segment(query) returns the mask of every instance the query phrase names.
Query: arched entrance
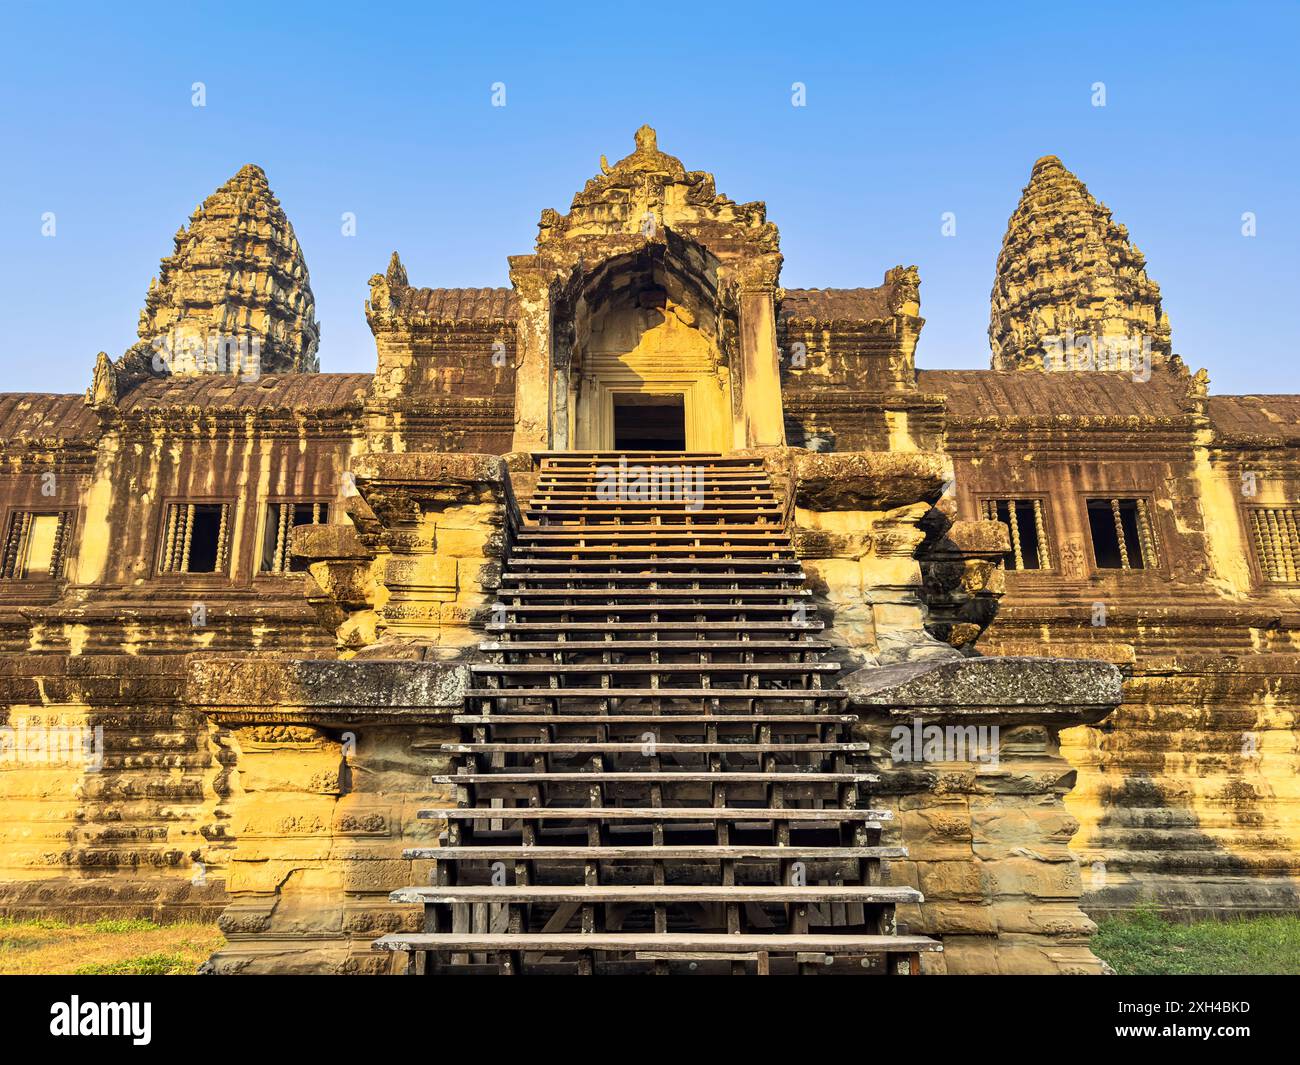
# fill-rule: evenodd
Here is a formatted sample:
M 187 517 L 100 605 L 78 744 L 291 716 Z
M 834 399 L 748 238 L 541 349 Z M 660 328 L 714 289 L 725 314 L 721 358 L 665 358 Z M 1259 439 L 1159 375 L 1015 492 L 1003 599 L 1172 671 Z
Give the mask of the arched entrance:
M 572 344 L 568 378 L 569 439 L 577 450 L 664 450 L 725 451 L 733 446 L 733 411 L 730 363 L 720 338 L 727 313 L 719 307 L 715 272 L 709 277 L 710 257 L 695 246 L 691 255 L 675 254 L 666 243 L 655 243 L 603 263 L 589 274 L 572 306 Z

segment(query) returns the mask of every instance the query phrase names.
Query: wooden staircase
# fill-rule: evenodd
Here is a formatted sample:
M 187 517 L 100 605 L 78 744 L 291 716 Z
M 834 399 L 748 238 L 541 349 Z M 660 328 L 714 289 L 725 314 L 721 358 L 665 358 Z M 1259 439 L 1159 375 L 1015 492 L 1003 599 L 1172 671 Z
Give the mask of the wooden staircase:
M 394 901 L 424 904 L 424 932 L 383 936 L 375 948 L 407 952 L 410 973 L 917 973 L 919 952 L 941 950 L 937 940 L 895 933 L 894 906 L 922 899 L 916 889 L 882 885 L 880 862 L 906 852 L 879 844 L 881 826 L 891 815 L 864 802 L 876 777 L 862 769 L 868 745 L 852 741 L 834 664 L 821 661 L 820 622 L 808 616 L 803 572 L 790 544 L 784 513 L 759 459 L 676 453 L 574 453 L 545 457 L 504 574 L 497 609 L 463 716 L 461 742 L 443 746 L 458 769 L 434 781 L 456 786 L 459 808 L 422 811 L 420 816 L 449 822 L 444 846 L 408 850 L 405 856 L 433 861 L 432 885 L 394 891 Z

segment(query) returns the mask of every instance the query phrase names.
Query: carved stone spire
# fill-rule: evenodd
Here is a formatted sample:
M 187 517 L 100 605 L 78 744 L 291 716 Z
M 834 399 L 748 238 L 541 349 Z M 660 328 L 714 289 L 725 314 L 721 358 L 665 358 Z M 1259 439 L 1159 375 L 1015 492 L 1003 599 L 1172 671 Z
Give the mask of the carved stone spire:
M 1115 222 L 1106 206 L 1097 202 L 1082 182 L 1053 155 L 1038 159 L 1004 236 L 991 298 L 990 338 L 993 369 L 1091 369 L 1136 370 L 1143 359 L 1147 368 L 1169 361 L 1170 333 L 1158 285 L 1146 275 L 1144 255 L 1130 242 L 1126 227 Z
M 139 323 L 139 341 L 122 360 L 130 370 L 190 374 L 208 372 L 245 374 L 317 371 L 319 330 L 307 268 L 294 231 L 259 166 L 247 165 L 200 204 L 176 235 L 173 254 L 163 259 L 159 277 L 151 282 Z

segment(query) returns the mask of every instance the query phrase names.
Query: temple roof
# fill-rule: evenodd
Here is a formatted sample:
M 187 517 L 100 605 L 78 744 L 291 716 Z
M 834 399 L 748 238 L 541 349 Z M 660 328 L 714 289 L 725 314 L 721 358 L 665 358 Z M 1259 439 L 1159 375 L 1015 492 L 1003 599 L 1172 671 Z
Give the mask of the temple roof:
M 888 319 L 893 315 L 890 305 L 890 286 L 881 286 L 876 288 L 828 289 L 786 289 L 778 307 L 778 318 L 805 318 L 820 321 L 872 321 Z
M 513 321 L 518 315 L 518 302 L 513 288 L 407 288 L 398 292 L 397 311 L 403 317 L 413 317 L 446 321 L 473 321 L 490 320 Z
M 945 395 L 950 418 L 956 421 L 1064 416 L 1079 417 L 1145 417 L 1166 418 L 1188 414 L 1188 381 L 1169 374 L 1155 374 L 1147 381 L 1135 381 L 1131 374 L 1094 372 L 1023 373 L 1015 371 L 977 370 L 921 370 L 916 374 L 920 391 Z
M 224 409 L 318 411 L 337 410 L 360 405 L 373 377 L 371 373 L 290 373 L 264 376 L 255 381 L 244 382 L 226 375 L 177 376 L 143 381 L 122 396 L 118 405 L 123 413 L 137 413 L 176 407 L 195 407 L 207 409 Z
M 80 394 L 8 393 L 0 393 L 0 443 L 30 443 L 38 441 L 63 442 L 92 442 L 98 434 L 98 419 Z
M 1262 444 L 1275 443 L 1300 444 L 1300 395 L 1225 395 L 1209 397 L 1209 414 L 1218 436 L 1227 441 Z

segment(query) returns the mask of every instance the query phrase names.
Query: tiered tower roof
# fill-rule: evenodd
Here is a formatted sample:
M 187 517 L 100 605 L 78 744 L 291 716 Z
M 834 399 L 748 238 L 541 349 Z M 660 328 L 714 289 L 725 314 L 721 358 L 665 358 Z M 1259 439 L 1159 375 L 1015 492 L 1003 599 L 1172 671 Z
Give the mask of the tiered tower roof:
M 314 372 L 319 369 L 317 354 L 319 331 L 307 267 L 297 239 L 261 168 L 247 164 L 199 205 L 176 235 L 173 254 L 162 259 L 159 276 L 151 281 L 138 329 L 140 341 L 125 358 L 130 368 L 185 374 L 209 372 L 247 373 L 256 351 L 257 373 Z
M 1130 369 L 1121 358 L 1116 366 L 1114 356 L 1127 352 L 1150 350 L 1149 365 L 1165 362 L 1170 355 L 1170 333 L 1158 285 L 1147 276 L 1144 255 L 1130 242 L 1128 232 L 1055 155 L 1039 158 L 1009 223 L 999 256 L 991 300 L 990 337 L 993 369 L 1069 370 L 1092 368 Z

